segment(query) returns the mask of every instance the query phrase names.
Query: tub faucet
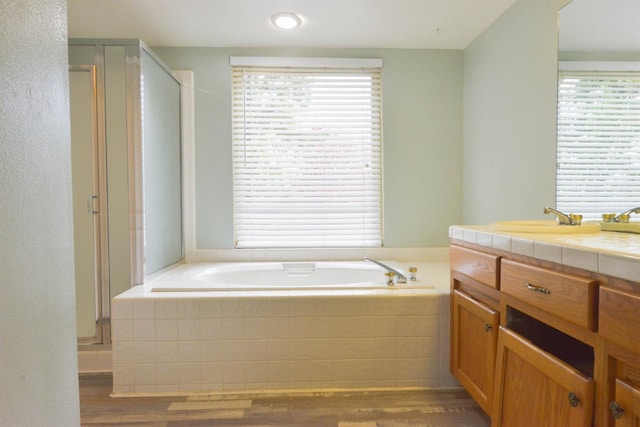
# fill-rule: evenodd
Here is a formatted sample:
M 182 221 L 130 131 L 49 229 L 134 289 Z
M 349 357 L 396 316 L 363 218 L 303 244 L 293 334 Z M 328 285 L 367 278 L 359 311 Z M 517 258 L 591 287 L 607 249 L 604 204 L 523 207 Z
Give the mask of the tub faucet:
M 582 215 L 572 214 L 565 214 L 555 209 L 548 207 L 544 207 L 544 214 L 553 214 L 557 217 L 559 225 L 581 225 Z
M 613 218 L 612 222 L 621 222 L 619 223 L 628 222 L 629 220 L 629 215 L 633 213 L 640 213 L 640 207 L 636 207 L 625 211 L 617 215 Z
M 383 268 L 389 272 L 394 273 L 394 274 L 396 278 L 396 283 L 398 283 L 403 284 L 407 282 L 407 278 L 403 274 L 389 266 L 381 262 L 365 257 L 364 260 L 367 261 L 374 263 Z

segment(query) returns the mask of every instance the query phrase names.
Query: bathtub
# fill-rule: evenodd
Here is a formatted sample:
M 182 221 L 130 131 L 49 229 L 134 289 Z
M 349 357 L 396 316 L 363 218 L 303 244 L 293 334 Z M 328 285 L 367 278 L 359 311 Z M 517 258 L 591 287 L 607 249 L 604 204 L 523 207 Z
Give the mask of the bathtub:
M 384 269 L 368 262 L 279 262 L 186 264 L 158 276 L 115 297 L 112 302 L 113 396 L 243 392 L 284 392 L 330 390 L 421 388 L 448 388 L 460 386 L 448 372 L 449 337 L 449 269 L 448 262 L 388 263 L 402 273 L 414 266 L 418 268 L 418 281 L 387 287 Z
M 386 270 L 372 263 L 363 261 L 349 261 L 329 262 L 265 262 L 187 265 L 180 267 L 149 282 L 146 286 L 151 292 L 208 292 L 261 290 L 262 291 L 298 290 L 378 289 L 387 287 L 387 278 L 384 274 Z M 423 280 L 409 281 L 404 284 L 399 284 L 388 287 L 399 289 L 431 289 L 435 286 Z M 389 261 L 388 265 L 409 277 L 408 273 L 395 263 Z

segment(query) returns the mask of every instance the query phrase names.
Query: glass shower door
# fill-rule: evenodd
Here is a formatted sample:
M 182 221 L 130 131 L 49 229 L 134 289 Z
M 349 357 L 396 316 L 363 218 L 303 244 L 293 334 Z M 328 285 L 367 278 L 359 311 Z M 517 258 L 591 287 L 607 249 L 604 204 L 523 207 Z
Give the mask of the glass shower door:
M 100 185 L 99 162 L 100 156 L 97 113 L 95 66 L 71 66 L 69 72 L 71 131 L 73 200 L 76 298 L 77 334 L 79 344 L 103 343 L 102 294 L 103 272 L 101 258 L 101 217 L 105 215 L 106 204 L 100 196 Z

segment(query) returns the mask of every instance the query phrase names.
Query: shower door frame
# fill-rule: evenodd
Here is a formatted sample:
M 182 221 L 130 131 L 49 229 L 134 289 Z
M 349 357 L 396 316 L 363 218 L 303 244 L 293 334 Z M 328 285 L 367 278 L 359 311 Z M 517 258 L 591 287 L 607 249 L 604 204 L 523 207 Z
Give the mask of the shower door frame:
M 94 249 L 95 253 L 94 292 L 96 311 L 95 335 L 91 337 L 77 337 L 77 345 L 111 344 L 110 323 L 110 290 L 109 267 L 108 211 L 106 162 L 105 114 L 103 104 L 100 100 L 104 99 L 104 77 L 100 64 L 87 64 L 85 65 L 69 65 L 69 72 L 90 72 L 93 88 L 91 102 L 92 109 L 91 116 L 93 121 L 92 126 L 93 139 L 92 144 L 92 166 L 93 192 L 92 196 L 97 202 L 97 211 L 96 204 L 92 202 L 93 214 L 98 217 L 94 220 Z

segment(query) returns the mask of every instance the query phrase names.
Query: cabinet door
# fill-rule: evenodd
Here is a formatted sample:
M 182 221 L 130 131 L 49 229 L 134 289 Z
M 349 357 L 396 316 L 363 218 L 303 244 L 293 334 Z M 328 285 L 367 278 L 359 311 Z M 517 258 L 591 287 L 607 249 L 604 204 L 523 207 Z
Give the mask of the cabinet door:
M 640 296 L 636 294 L 609 288 L 601 287 L 599 290 L 599 333 L 609 341 L 627 349 L 634 353 L 640 353 L 640 342 L 638 339 L 638 331 L 640 328 Z
M 499 320 L 499 313 L 455 289 L 453 293 L 452 318 L 452 373 L 457 378 L 470 394 L 488 414 L 491 409 L 491 401 L 493 389 L 495 358 Z
M 615 421 L 615 427 L 640 427 L 640 388 L 634 386 L 617 378 L 615 387 L 616 401 L 611 403 L 610 408 Z
M 500 327 L 498 340 L 495 384 L 492 417 L 492 427 L 531 426 L 591 426 L 593 413 L 594 381 L 568 365 L 540 349 L 511 331 Z

